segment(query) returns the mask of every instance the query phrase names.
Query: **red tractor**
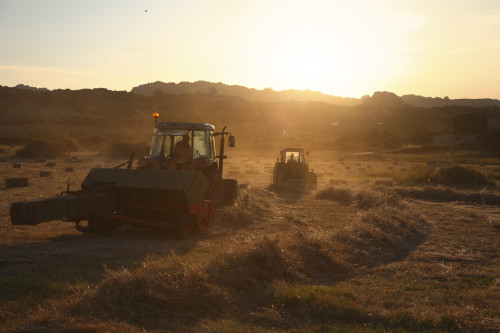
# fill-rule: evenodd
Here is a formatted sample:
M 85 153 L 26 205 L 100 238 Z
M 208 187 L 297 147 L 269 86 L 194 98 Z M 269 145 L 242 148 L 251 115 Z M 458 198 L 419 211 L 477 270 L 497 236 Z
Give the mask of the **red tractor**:
M 33 225 L 54 220 L 75 222 L 77 229 L 83 232 L 99 233 L 108 231 L 123 224 L 130 224 L 136 226 L 149 226 L 172 229 L 177 238 L 187 237 L 195 230 L 205 229 L 212 223 L 216 209 L 223 204 L 230 205 L 236 202 L 238 195 L 238 185 L 236 179 L 222 179 L 225 140 L 227 135 L 228 147 L 235 147 L 235 138 L 223 129 L 217 133 L 213 125 L 202 123 L 168 122 L 156 122 L 149 156 L 141 158 L 137 163 L 137 169 L 132 169 L 133 154 L 130 160 L 115 168 L 95 168 L 90 171 L 77 191 L 66 190 L 59 196 L 32 202 L 14 202 L 10 208 L 11 222 L 15 225 Z M 220 136 L 218 156 L 215 147 L 215 141 Z M 118 168 L 127 164 L 126 170 Z

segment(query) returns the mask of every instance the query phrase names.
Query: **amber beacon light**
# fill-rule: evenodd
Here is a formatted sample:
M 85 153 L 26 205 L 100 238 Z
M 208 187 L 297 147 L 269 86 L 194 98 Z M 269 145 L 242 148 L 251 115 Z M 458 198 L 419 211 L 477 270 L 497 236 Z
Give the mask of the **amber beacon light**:
M 156 123 L 158 116 L 159 118 L 159 113 L 155 112 L 154 114 L 153 112 L 153 117 L 155 121 L 155 123 Z

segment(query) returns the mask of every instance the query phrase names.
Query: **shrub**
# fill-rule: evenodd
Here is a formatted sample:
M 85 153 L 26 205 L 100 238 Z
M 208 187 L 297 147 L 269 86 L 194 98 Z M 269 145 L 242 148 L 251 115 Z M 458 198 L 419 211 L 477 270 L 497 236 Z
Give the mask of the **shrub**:
M 35 139 L 31 136 L 27 135 L 18 135 L 14 136 L 1 136 L 0 139 L 0 144 L 11 145 L 25 145 L 33 141 Z
M 35 140 L 24 147 L 16 151 L 15 157 L 28 158 L 41 158 L 39 157 L 48 158 L 54 158 L 63 156 L 69 153 L 69 145 L 64 141 L 55 141 L 39 140 Z
M 48 141 L 55 142 L 62 144 L 64 146 L 65 152 L 72 152 L 79 151 L 79 146 L 74 139 L 71 138 L 58 135 L 53 135 L 49 137 L 48 136 Z
M 79 137 L 78 136 L 77 140 L 82 149 L 87 150 L 98 150 L 107 144 L 108 140 L 105 138 L 101 136 L 95 135 L 84 135 Z
M 451 167 L 442 167 L 431 170 L 419 169 L 421 170 L 412 169 L 408 176 L 399 180 L 403 183 L 409 183 L 438 185 L 455 186 L 461 185 L 472 186 L 479 186 L 492 185 L 486 178 L 484 174 L 476 170 L 467 168 L 460 166 L 453 166 Z
M 110 142 L 104 149 L 101 153 L 101 155 L 117 158 L 129 158 L 132 152 L 138 158 L 149 154 L 149 145 L 142 142 L 135 143 L 125 142 Z
M 449 186 L 458 185 L 476 185 L 480 186 L 489 184 L 486 178 L 482 173 L 478 171 L 473 169 L 469 169 L 459 166 L 454 166 L 447 168 L 439 168 L 435 174 L 431 176 L 430 180 L 432 184 L 433 183 L 445 185 Z

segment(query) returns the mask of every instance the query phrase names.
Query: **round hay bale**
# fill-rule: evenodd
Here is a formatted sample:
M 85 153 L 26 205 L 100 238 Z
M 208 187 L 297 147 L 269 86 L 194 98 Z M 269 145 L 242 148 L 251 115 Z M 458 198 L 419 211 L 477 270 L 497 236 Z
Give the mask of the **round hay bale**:
M 40 177 L 47 177 L 51 176 L 51 171 L 40 171 Z
M 74 168 L 72 167 L 66 167 L 65 170 L 65 172 L 73 172 L 74 170 Z
M 46 162 L 46 159 L 40 158 L 34 160 L 36 161 L 34 162 L 38 163 L 42 163 Z
M 28 185 L 28 178 L 5 178 L 6 188 L 27 187 Z
M 46 167 L 55 167 L 55 162 L 47 162 L 46 165 Z
M 21 168 L 21 164 L 19 163 L 14 163 L 13 166 L 13 168 Z

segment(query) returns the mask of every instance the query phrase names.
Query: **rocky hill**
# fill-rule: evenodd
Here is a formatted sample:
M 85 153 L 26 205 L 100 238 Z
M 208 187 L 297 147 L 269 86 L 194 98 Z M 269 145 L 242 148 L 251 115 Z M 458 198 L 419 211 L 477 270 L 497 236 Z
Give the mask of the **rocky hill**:
M 299 101 L 317 101 L 340 105 L 349 106 L 356 105 L 361 103 L 361 99 L 352 98 L 338 97 L 321 93 L 316 91 L 306 90 L 290 90 L 276 91 L 270 88 L 259 90 L 237 85 L 227 85 L 223 83 L 215 83 L 204 81 L 188 82 L 172 83 L 174 82 L 166 83 L 158 81 L 157 82 L 144 84 L 133 88 L 130 92 L 139 95 L 146 95 L 150 96 L 154 94 L 188 94 L 199 93 L 212 95 L 232 96 L 236 96 L 249 101 L 276 102 Z

